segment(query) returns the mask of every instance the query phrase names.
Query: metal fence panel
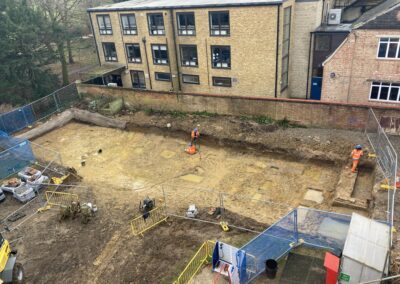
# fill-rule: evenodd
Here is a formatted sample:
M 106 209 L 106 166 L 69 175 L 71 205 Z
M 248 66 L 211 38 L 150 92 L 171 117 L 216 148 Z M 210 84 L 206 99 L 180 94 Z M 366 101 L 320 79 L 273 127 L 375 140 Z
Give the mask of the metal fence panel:
M 397 153 L 391 143 L 384 130 L 381 126 L 377 117 L 372 109 L 370 109 L 366 126 L 365 133 L 376 155 L 377 164 L 378 164 L 384 175 L 388 184 L 388 193 L 387 216 L 387 221 L 392 228 L 394 219 L 394 212 L 396 189 L 397 163 Z
M 51 94 L 24 106 L 0 115 L 0 130 L 10 134 L 17 132 L 32 124 L 66 108 L 71 107 L 73 103 L 79 99 L 77 88 L 75 82 L 58 90 Z

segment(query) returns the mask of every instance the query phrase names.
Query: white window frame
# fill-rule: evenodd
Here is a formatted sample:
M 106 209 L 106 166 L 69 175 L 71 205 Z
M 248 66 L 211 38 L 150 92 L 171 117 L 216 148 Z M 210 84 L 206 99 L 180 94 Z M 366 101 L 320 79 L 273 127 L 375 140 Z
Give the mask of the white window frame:
M 399 84 L 397 83 L 392 83 L 377 81 L 372 81 L 371 84 L 369 97 L 369 101 L 380 102 L 399 103 L 400 103 L 400 86 L 393 86 L 393 84 Z M 382 84 L 389 84 L 389 87 L 387 99 L 384 100 L 379 98 L 381 94 Z M 398 89 L 397 99 L 396 101 L 388 99 L 390 98 L 390 94 L 392 89 Z M 379 86 L 378 95 L 377 99 L 373 99 L 371 98 L 372 92 L 373 87 L 376 87 Z M 378 82 L 380 84 L 374 84 Z
M 379 38 L 377 50 L 376 55 L 376 59 L 383 60 L 400 60 L 400 36 L 380 36 Z M 389 48 L 391 39 L 398 39 L 397 45 L 396 56 L 397 57 L 388 57 Z M 381 44 L 383 38 L 388 38 L 386 50 L 385 57 L 379 57 L 380 44 Z

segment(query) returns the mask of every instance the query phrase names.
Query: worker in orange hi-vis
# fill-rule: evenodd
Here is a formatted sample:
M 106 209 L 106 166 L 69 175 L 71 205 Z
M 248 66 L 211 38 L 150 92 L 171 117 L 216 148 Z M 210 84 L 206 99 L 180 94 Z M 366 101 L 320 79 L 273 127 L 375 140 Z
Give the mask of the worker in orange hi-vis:
M 194 143 L 189 143 L 187 149 L 186 147 L 185 152 L 191 155 L 197 154 L 196 153 L 196 147 Z
M 357 172 L 357 169 L 361 156 L 363 156 L 363 152 L 362 147 L 361 145 L 356 145 L 352 152 L 351 153 L 352 163 L 352 167 L 351 171 L 354 173 Z
M 197 144 L 197 140 L 200 136 L 199 130 L 197 127 L 193 129 L 191 133 L 191 143 L 193 144 Z

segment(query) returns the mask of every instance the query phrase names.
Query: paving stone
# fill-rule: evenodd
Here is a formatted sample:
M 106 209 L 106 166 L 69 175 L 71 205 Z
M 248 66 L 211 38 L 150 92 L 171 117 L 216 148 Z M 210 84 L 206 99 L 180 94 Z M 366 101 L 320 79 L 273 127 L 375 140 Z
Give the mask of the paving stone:
M 324 198 L 323 197 L 323 192 L 312 189 L 308 189 L 305 195 L 304 194 L 304 199 L 307 200 L 315 202 L 319 204 L 321 204 L 322 203 Z

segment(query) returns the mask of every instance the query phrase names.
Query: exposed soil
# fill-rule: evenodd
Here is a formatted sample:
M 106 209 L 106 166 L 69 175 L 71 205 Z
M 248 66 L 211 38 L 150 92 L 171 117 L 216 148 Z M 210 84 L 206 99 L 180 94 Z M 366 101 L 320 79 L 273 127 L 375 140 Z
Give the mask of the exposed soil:
M 146 233 L 143 238 L 134 237 L 130 232 L 129 221 L 138 214 L 139 201 L 148 196 L 155 198 L 158 206 L 166 205 L 170 213 L 183 216 L 189 204 L 196 204 L 200 212 L 199 218 L 215 222 L 221 220 L 207 214 L 209 208 L 223 205 L 228 210 L 220 217 L 230 224 L 260 231 L 295 207 L 305 205 L 321 209 L 349 213 L 353 210 L 331 206 L 331 199 L 343 163 L 347 160 L 353 144 L 365 141 L 362 133 L 314 129 L 295 128 L 281 129 L 273 125 L 261 125 L 251 121 L 228 117 L 223 118 L 194 116 L 176 117 L 165 115 L 148 115 L 141 111 L 121 118 L 129 121 L 128 131 L 109 129 L 73 123 L 38 138 L 35 142 L 60 152 L 65 166 L 76 168 L 84 180 L 80 183 L 90 188 L 82 193 L 84 201 L 93 201 L 99 208 L 98 215 L 85 226 L 76 219 L 59 223 L 56 209 L 39 214 L 13 234 L 10 238 L 24 237 L 12 245 L 19 250 L 19 260 L 24 264 L 29 283 L 171 283 L 204 240 L 218 239 L 240 247 L 255 234 L 234 229 L 225 234 L 218 225 L 177 219 L 157 227 Z M 189 156 L 183 151 L 188 142 L 190 129 L 200 123 L 201 138 L 199 155 Z M 303 200 L 304 195 L 309 188 L 323 191 L 324 201 L 319 204 Z M 80 189 L 76 188 L 72 191 L 80 194 Z

